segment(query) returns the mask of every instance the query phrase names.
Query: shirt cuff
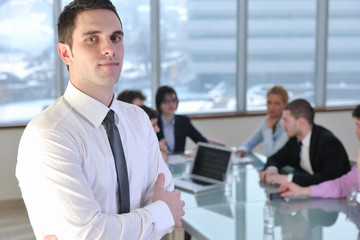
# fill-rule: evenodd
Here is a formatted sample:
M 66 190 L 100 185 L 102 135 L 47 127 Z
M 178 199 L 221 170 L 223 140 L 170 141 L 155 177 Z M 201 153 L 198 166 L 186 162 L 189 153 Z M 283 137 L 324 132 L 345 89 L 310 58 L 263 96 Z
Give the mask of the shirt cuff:
M 292 182 L 293 178 L 293 174 L 288 174 L 287 177 L 287 182 Z
M 243 146 L 240 146 L 236 149 L 240 151 L 241 150 L 245 152 L 246 153 L 248 153 L 247 148 Z
M 175 225 L 174 220 L 171 212 L 167 204 L 163 201 L 158 201 L 154 202 L 146 207 L 146 208 L 151 214 L 154 220 L 157 231 L 157 232 L 170 233 L 173 229 L 174 223 Z
M 266 168 L 266 171 L 270 172 L 274 172 L 278 173 L 278 171 L 277 167 L 273 166 L 270 166 Z

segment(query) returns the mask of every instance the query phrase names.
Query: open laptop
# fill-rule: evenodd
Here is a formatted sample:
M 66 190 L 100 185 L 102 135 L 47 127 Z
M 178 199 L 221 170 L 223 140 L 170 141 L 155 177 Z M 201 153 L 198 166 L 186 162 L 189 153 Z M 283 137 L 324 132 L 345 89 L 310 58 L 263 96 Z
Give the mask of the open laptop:
M 218 146 L 211 144 L 203 143 L 199 142 L 197 150 L 192 168 L 191 174 L 186 176 L 179 177 L 174 179 L 175 188 L 195 193 L 206 191 L 222 187 L 225 182 L 227 174 L 229 170 L 232 159 L 233 154 L 231 149 L 224 147 Z

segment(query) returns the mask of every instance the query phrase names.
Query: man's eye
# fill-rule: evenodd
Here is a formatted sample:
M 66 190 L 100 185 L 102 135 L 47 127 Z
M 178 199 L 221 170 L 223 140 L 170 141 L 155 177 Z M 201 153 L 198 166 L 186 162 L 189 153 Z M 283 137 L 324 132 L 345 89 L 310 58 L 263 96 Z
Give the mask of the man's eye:
M 96 38 L 95 37 L 91 37 L 87 39 L 89 40 L 88 41 L 92 42 L 96 41 Z
M 115 42 L 121 41 L 122 38 L 118 36 L 114 36 L 110 39 Z

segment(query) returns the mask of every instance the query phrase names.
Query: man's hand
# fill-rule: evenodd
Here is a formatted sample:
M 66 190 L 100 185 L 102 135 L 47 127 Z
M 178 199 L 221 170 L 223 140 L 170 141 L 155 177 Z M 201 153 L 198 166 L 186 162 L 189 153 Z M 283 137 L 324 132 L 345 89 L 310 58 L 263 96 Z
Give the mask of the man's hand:
M 277 173 L 273 173 L 271 174 L 267 174 L 265 180 L 267 184 L 279 184 L 286 183 L 287 181 L 287 175 L 282 175 Z
M 174 222 L 174 226 L 176 227 L 180 227 L 182 226 L 181 217 L 184 216 L 185 212 L 183 208 L 185 204 L 180 198 L 180 191 L 176 190 L 172 192 L 165 192 L 164 189 L 165 179 L 165 175 L 162 173 L 160 173 L 157 180 L 155 184 L 155 190 L 153 198 L 153 202 L 160 200 L 164 201 L 168 206 L 173 216 Z
M 264 181 L 265 182 L 268 176 L 275 175 L 273 174 L 278 174 L 278 171 L 274 168 L 269 168 L 264 171 L 260 171 L 259 173 L 260 181 Z
M 259 174 L 260 181 L 263 181 L 261 182 L 265 181 L 266 176 L 267 172 L 265 171 L 260 171 Z
M 235 154 L 240 156 L 241 157 L 245 157 L 246 155 L 245 151 L 241 150 L 237 150 L 235 153 Z
M 167 146 L 163 144 L 160 142 L 159 143 L 160 151 L 168 155 L 170 154 L 170 152 L 167 147 Z
M 280 188 L 281 196 L 284 197 L 288 197 L 305 196 L 311 196 L 311 188 L 309 187 L 302 187 L 292 182 L 286 182 L 288 183 L 281 184 Z

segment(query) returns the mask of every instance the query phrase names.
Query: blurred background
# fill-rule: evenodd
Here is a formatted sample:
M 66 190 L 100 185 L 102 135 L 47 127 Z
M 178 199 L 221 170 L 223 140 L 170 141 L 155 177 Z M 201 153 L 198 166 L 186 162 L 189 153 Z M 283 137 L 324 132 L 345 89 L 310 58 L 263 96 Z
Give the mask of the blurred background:
M 180 99 L 178 113 L 191 114 L 200 114 L 248 112 L 266 110 L 266 91 L 275 84 L 283 85 L 290 92 L 290 100 L 297 98 L 305 98 L 316 107 L 351 107 L 360 102 L 360 0 L 250 0 L 246 1 L 242 0 L 113 0 L 123 23 L 125 35 L 125 57 L 120 81 L 116 86 L 116 94 L 125 89 L 140 89 L 147 97 L 146 105 L 153 105 L 155 90 L 161 85 L 169 85 L 175 87 Z M 24 125 L 63 93 L 68 81 L 68 72 L 58 56 L 56 46 L 57 42 L 56 23 L 58 14 L 69 1 L 33 0 L 0 0 L 0 126 Z

